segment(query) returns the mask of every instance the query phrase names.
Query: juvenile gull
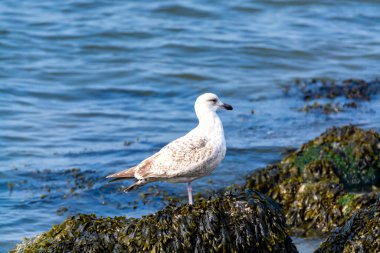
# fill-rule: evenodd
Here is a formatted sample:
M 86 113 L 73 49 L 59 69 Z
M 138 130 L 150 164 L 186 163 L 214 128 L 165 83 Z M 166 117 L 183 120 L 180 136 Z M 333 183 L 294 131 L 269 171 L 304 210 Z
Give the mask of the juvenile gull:
M 156 153 L 135 166 L 117 173 L 107 176 L 107 178 L 114 178 L 110 182 L 126 179 L 135 178 L 137 181 L 125 190 L 127 192 L 135 189 L 150 182 L 159 181 L 165 181 L 177 183 L 188 182 L 188 190 L 189 204 L 193 204 L 191 182 L 194 180 L 210 174 L 220 163 L 224 159 L 226 151 L 226 146 L 223 127 L 222 123 L 216 112 L 219 109 L 233 110 L 232 106 L 221 102 L 219 98 L 214 94 L 210 93 L 205 93 L 197 98 L 195 105 L 195 111 L 199 121 L 198 126 L 185 135 L 171 142 Z

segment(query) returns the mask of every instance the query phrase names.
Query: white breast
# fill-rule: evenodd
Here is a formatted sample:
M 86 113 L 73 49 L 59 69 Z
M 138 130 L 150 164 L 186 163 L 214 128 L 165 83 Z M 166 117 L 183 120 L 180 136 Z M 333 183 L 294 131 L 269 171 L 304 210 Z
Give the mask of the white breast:
M 170 143 L 152 156 L 148 158 L 138 165 L 135 171 L 135 177 L 139 179 L 161 180 L 173 182 L 188 182 L 193 180 L 210 174 L 220 163 L 224 159 L 226 151 L 226 146 L 222 124 L 215 112 L 205 119 L 208 120 L 201 120 L 198 126 L 186 135 Z
M 224 134 L 223 126 L 221 121 L 215 112 L 207 123 L 201 124 L 204 122 L 200 122 L 199 126 L 195 129 L 194 129 L 197 133 L 207 137 L 213 149 L 212 155 L 208 159 L 207 166 L 203 169 L 201 177 L 210 174 L 221 162 L 224 158 L 226 153 L 226 144 Z

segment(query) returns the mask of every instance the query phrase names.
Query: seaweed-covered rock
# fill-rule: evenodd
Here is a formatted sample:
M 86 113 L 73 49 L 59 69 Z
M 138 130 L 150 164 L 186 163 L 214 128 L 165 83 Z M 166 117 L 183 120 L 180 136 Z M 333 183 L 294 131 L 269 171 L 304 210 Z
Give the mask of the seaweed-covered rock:
M 315 251 L 315 253 L 345 253 L 358 252 L 375 253 L 380 252 L 380 201 L 370 207 L 355 213 L 345 225 L 333 231 L 326 241 L 321 244 L 320 248 Z
M 332 99 L 338 97 L 344 97 L 348 99 L 365 100 L 370 100 L 373 95 L 379 93 L 380 89 L 380 80 L 367 81 L 359 79 L 348 79 L 341 82 L 336 81 L 332 80 L 322 79 L 300 80 L 298 78 L 295 82 L 296 86 L 303 96 L 303 100 L 307 100 L 323 98 Z M 287 88 L 290 89 L 291 87 Z
M 195 205 L 185 205 L 177 207 L 170 206 L 154 214 L 137 219 L 121 217 L 109 218 L 98 218 L 94 215 L 80 215 L 69 218 L 61 224 L 55 226 L 49 231 L 18 245 L 12 252 L 285 252 L 298 252 L 286 232 L 284 219 L 278 205 L 268 198 L 255 191 L 242 191 L 238 189 L 234 189 L 221 196 L 215 196 L 207 200 L 198 201 Z
M 280 163 L 268 166 L 264 169 L 256 171 L 247 179 L 246 188 L 259 190 L 265 193 L 282 205 L 287 223 L 290 227 L 292 232 L 305 236 L 323 234 L 344 223 L 356 210 L 374 203 L 378 197 L 376 193 L 360 193 L 356 191 L 370 191 L 380 186 L 380 135 L 372 130 L 366 131 L 353 126 L 345 126 L 345 127 L 329 129 L 319 137 L 305 144 L 297 151 L 284 158 Z
M 344 185 L 345 189 L 354 190 L 370 190 L 372 186 L 380 186 L 380 135 L 374 131 L 365 131 L 359 128 L 352 126 L 346 126 L 339 128 L 333 128 L 328 130 L 319 137 L 302 146 L 301 150 L 294 153 L 283 161 L 284 166 L 295 168 L 301 172 L 313 162 L 318 161 L 326 162 L 324 164 L 319 165 L 320 169 L 327 169 L 332 171 L 328 177 L 330 180 L 331 176 L 334 172 Z M 305 178 L 313 179 L 313 176 Z
M 343 106 L 339 103 L 328 103 L 324 104 L 317 102 L 312 103 L 314 104 L 308 104 L 303 107 L 298 109 L 298 111 L 307 112 L 305 113 L 314 112 L 318 112 L 324 114 L 328 114 L 341 112 L 345 110 L 345 108 L 355 108 L 352 103 L 347 103 L 343 104 Z
M 342 81 L 338 81 L 325 79 L 318 79 L 304 80 L 296 79 L 294 85 L 285 85 L 285 93 L 293 97 L 296 96 L 301 96 L 304 101 L 315 101 L 305 105 L 297 111 L 320 113 L 327 114 L 336 113 L 359 107 L 361 101 L 367 101 L 380 92 L 380 80 L 377 79 L 369 82 L 358 79 L 350 79 Z

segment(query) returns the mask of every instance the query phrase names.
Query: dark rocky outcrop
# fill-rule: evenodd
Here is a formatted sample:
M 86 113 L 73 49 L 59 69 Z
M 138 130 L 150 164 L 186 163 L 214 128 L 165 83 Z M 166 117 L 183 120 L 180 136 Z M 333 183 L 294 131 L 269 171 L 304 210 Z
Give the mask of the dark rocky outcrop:
M 369 101 L 375 96 L 380 93 L 380 80 L 367 81 L 359 79 L 348 79 L 343 81 L 339 81 L 326 79 L 316 79 L 306 80 L 296 79 L 294 84 L 284 86 L 286 94 L 293 97 L 300 97 L 307 102 L 312 102 L 299 109 L 299 111 L 327 114 L 336 113 L 360 107 L 361 101 Z
M 299 79 L 295 81 L 296 86 L 301 93 L 305 101 L 309 100 L 322 98 L 333 99 L 337 97 L 344 97 L 348 99 L 365 100 L 370 100 L 375 94 L 379 93 L 380 87 L 380 80 L 367 81 L 359 79 L 348 79 L 340 82 L 334 80 L 322 79 L 300 80 Z
M 277 252 L 292 253 L 297 251 L 285 229 L 285 222 L 280 209 L 278 205 L 268 198 L 256 191 L 233 189 L 221 195 L 217 195 L 207 200 L 203 199 L 192 206 L 186 205 L 175 207 L 170 206 L 154 214 L 137 219 L 121 217 L 109 218 L 98 218 L 94 215 L 80 215 L 69 218 L 59 225 L 54 226 L 51 230 L 36 237 L 25 241 L 17 246 L 12 252 Z
M 366 131 L 353 126 L 345 126 L 345 127 L 329 129 L 319 137 L 305 144 L 297 151 L 284 158 L 280 163 L 268 166 L 264 169 L 259 170 L 249 176 L 245 187 L 249 189 L 255 189 L 268 195 L 283 206 L 287 224 L 294 233 L 305 236 L 323 234 L 344 223 L 355 211 L 373 204 L 378 197 L 376 192 L 380 184 L 380 135 L 372 130 Z
M 332 232 L 325 242 L 322 243 L 319 249 L 314 252 L 317 253 L 348 253 L 355 252 L 376 253 L 380 252 L 380 202 L 379 202 L 366 209 L 361 210 L 353 215 L 349 221 L 341 227 Z

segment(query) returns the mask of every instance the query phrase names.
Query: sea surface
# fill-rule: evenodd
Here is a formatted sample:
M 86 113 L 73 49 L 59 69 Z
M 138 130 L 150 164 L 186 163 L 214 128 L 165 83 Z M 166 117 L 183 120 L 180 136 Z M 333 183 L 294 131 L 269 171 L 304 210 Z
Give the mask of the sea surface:
M 351 124 L 380 131 L 379 102 L 378 95 L 370 101 L 359 102 L 358 108 L 328 115 L 315 112 L 307 113 L 298 111 L 307 103 L 299 95 L 286 95 L 283 89 L 297 79 L 326 78 L 340 81 L 351 78 L 374 80 L 380 76 L 380 1 L 277 0 L 238 1 L 141 1 L 69 0 L 65 1 L 1 0 L 0 5 L 0 252 L 8 251 L 24 238 L 36 235 L 63 221 L 67 216 L 79 213 L 94 213 L 100 216 L 125 215 L 129 217 L 138 217 L 155 212 L 169 202 L 166 195 L 181 198 L 186 203 L 186 184 L 156 183 L 127 194 L 120 190 L 131 182 L 108 184 L 104 177 L 109 174 L 136 164 L 197 125 L 193 104 L 197 96 L 205 92 L 215 92 L 225 102 L 234 106 L 234 110 L 220 112 L 225 129 L 228 150 L 224 161 L 212 175 L 193 182 L 194 193 L 218 190 L 235 183 L 242 184 L 249 173 L 267 164 L 280 160 L 286 152 L 319 135 L 328 127 Z M 305 240 L 294 238 L 301 253 L 312 252 L 318 245 L 320 240 Z

